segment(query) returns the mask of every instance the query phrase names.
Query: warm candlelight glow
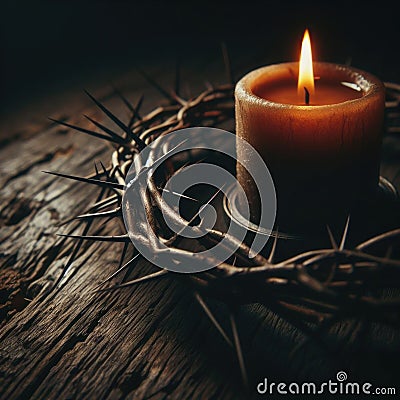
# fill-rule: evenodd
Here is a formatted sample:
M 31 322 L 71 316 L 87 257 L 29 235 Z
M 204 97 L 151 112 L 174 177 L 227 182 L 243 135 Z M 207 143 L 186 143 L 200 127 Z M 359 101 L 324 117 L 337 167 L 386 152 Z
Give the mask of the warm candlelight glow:
M 382 134 L 384 127 L 385 95 L 384 86 L 378 79 L 363 71 L 343 65 L 313 61 L 309 33 L 306 29 L 302 44 L 300 62 L 291 62 L 264 66 L 248 73 L 237 84 L 235 90 L 236 129 L 237 137 L 243 139 L 257 150 L 267 166 L 275 185 L 278 204 L 277 225 L 282 232 L 298 229 L 302 233 L 314 224 L 321 225 L 313 234 L 320 235 L 328 221 L 334 224 L 360 205 L 363 200 L 375 195 L 379 180 L 379 162 Z M 254 166 L 253 161 L 246 150 L 237 143 L 237 178 L 246 195 L 250 210 L 251 222 L 258 224 L 263 214 L 260 204 L 260 194 L 247 171 L 247 165 Z
M 312 57 L 311 45 L 310 38 L 308 30 L 306 30 L 303 38 L 301 50 L 300 61 L 299 66 L 298 89 L 298 95 L 302 97 L 302 99 L 306 99 L 306 103 L 308 104 L 309 100 L 308 96 L 314 94 L 314 79 Z

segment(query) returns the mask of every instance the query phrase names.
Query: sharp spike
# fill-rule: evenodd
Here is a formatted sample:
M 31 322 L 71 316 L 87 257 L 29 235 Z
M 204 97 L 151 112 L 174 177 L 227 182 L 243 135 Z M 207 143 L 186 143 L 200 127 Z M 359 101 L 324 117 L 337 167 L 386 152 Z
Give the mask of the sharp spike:
M 327 229 L 330 240 L 332 247 L 334 250 L 338 250 L 338 247 L 336 242 L 331 231 L 330 227 L 327 224 Z
M 140 253 L 138 253 L 130 260 L 125 264 L 122 267 L 120 261 L 120 265 L 118 269 L 111 275 L 100 283 L 94 290 L 96 290 L 104 284 L 108 282 L 120 273 L 125 269 L 129 267 L 140 255 Z M 124 261 L 123 260 L 123 257 L 121 257 L 121 261 Z M 127 248 L 127 243 L 125 245 Z
M 248 379 L 247 372 L 245 366 L 242 349 L 241 346 L 239 337 L 237 327 L 235 316 L 233 311 L 231 311 L 230 314 L 230 320 L 232 332 L 233 335 L 235 348 L 241 372 L 242 378 L 245 388 L 248 388 Z
M 144 97 L 144 95 L 142 94 L 139 99 L 135 107 L 135 111 L 132 115 L 129 124 L 127 125 L 131 128 L 136 118 L 140 121 L 142 120 L 142 118 L 140 114 L 140 110 L 143 103 Z
M 114 195 L 94 203 L 88 210 L 89 211 L 98 210 L 103 209 L 112 205 L 115 203 L 118 203 L 118 196 L 116 195 Z
M 160 191 L 164 192 L 169 193 L 178 197 L 187 199 L 193 201 L 198 202 L 198 200 L 189 196 L 184 195 L 176 192 L 175 191 L 171 191 L 165 188 L 158 188 Z
M 96 175 L 95 176 L 97 180 L 100 176 L 96 161 L 94 161 L 94 166 Z
M 61 227 L 75 220 L 88 220 L 96 218 L 105 217 L 113 217 L 117 216 L 120 212 L 120 207 L 117 208 L 112 210 L 104 211 L 106 212 L 89 213 L 83 214 L 69 218 L 60 222 L 57 226 L 57 227 Z M 110 204 L 106 204 L 106 206 L 112 205 Z M 106 207 L 102 207 L 100 208 L 104 208 Z
M 152 164 L 151 168 L 155 169 L 156 168 L 164 162 L 164 161 L 169 159 L 171 154 L 173 154 L 177 148 L 178 148 L 188 141 L 188 139 L 185 139 L 161 156 Z M 147 172 L 149 167 L 143 167 L 141 171 L 139 171 L 139 174 L 146 172 Z
M 104 175 L 108 176 L 111 169 L 107 169 L 107 171 L 105 171 L 105 174 L 101 172 L 99 172 L 97 166 L 96 161 L 94 164 L 95 172 L 92 174 L 88 174 L 90 175 L 84 176 L 88 179 L 93 179 L 91 178 L 97 179 Z
M 128 264 L 127 265 L 127 269 L 121 281 L 121 283 L 123 283 L 127 282 L 128 279 L 133 270 L 136 265 L 137 264 L 133 262 Z
M 77 242 L 71 254 L 63 268 L 63 270 L 61 274 L 56 281 L 53 287 L 57 287 L 63 279 L 66 274 L 69 270 L 72 265 L 82 246 L 83 242 L 84 241 L 80 241 L 78 242 Z M 84 229 L 83 234 L 87 233 L 91 225 L 87 224 Z M 73 272 L 72 277 L 74 274 Z
M 76 244 L 68 260 L 63 269 L 63 271 L 56 281 L 53 287 L 58 287 L 58 286 L 61 282 L 74 261 L 81 248 L 83 244 L 83 240 L 79 240 Z M 101 202 L 104 195 L 106 191 L 106 188 L 102 187 L 100 191 L 96 199 L 96 200 L 95 204 Z M 90 220 L 85 222 L 85 226 L 83 230 L 82 234 L 85 235 L 88 233 L 93 221 L 91 220 Z M 76 269 L 71 275 L 70 277 L 74 276 L 76 272 Z M 98 173 L 96 164 L 95 165 L 96 173 L 97 171 Z M 53 296 L 55 296 L 56 292 L 55 291 Z
M 99 161 L 105 175 L 106 174 L 108 178 L 109 176 L 107 173 L 107 168 L 106 170 L 105 166 L 101 160 Z
M 113 182 L 104 181 L 96 179 L 87 178 L 76 176 L 65 174 L 55 172 L 47 171 L 41 171 L 45 173 L 56 176 L 74 180 L 81 182 L 92 184 L 102 187 L 108 188 L 112 188 L 122 190 L 124 189 L 124 185 L 123 185 Z
M 139 115 L 140 110 L 142 106 L 144 99 L 144 95 L 142 94 L 139 99 L 136 105 L 135 109 L 139 119 L 142 119 Z
M 75 220 L 76 218 L 77 217 L 73 217 L 60 221 L 58 224 L 54 225 L 58 228 L 63 227 L 63 226 L 68 224 Z
M 107 217 L 115 217 L 119 215 L 121 208 L 119 207 L 116 209 L 110 210 L 102 212 L 96 213 L 92 213 L 82 214 L 75 217 L 72 219 L 87 219 Z
M 172 93 L 171 95 L 174 99 L 176 103 L 178 103 L 183 106 L 186 106 L 187 104 L 187 100 L 184 99 L 177 95 L 178 94 Z
M 170 238 L 168 242 L 169 242 L 176 239 L 177 237 L 181 235 L 199 215 L 203 207 L 211 203 L 214 198 L 221 192 L 224 186 L 224 184 L 220 189 L 216 190 L 216 192 L 208 199 L 206 203 L 202 205 L 199 209 L 192 217 L 187 223 L 180 231 L 176 233 Z
M 125 243 L 123 247 L 123 249 L 121 253 L 120 259 L 118 267 L 118 269 L 122 267 L 124 261 L 128 248 L 129 243 Z
M 50 118 L 48 119 L 56 123 L 78 131 L 98 138 L 112 142 L 119 144 L 122 144 L 121 140 L 117 140 L 113 138 L 103 134 L 86 129 L 61 121 L 48 117 Z
M 112 137 L 120 143 L 123 144 L 127 141 L 125 139 L 102 124 L 88 116 L 89 115 L 84 114 L 83 116 L 92 123 L 100 129 Z
M 195 292 L 195 297 L 198 302 L 206 314 L 220 334 L 230 347 L 233 347 L 232 341 L 231 341 L 226 333 L 222 327 L 216 319 L 214 315 L 211 311 L 206 303 L 199 293 Z
M 123 235 L 107 236 L 103 236 L 83 235 L 77 235 L 61 234 L 57 234 L 58 236 L 71 238 L 74 239 L 78 239 L 95 241 L 116 242 L 129 242 L 130 240 L 128 235 L 127 234 Z
M 268 262 L 271 263 L 272 263 L 275 255 L 277 245 L 278 237 L 280 235 L 275 235 L 270 254 L 269 253 Z M 278 232 L 278 229 L 277 230 Z
M 131 115 L 128 125 L 129 128 L 131 129 L 136 119 L 140 120 L 141 121 L 142 119 L 140 115 L 138 110 L 139 110 L 143 101 L 144 97 L 145 96 L 141 95 L 138 102 Z
M 349 215 L 346 221 L 345 227 L 343 233 L 341 241 L 339 248 L 339 250 L 343 250 L 345 245 L 346 237 L 347 239 L 348 230 L 350 219 L 350 215 Z
M 122 101 L 128 109 L 130 111 L 133 113 L 136 111 L 132 105 L 123 94 L 117 87 L 113 87 L 113 89 L 115 93 Z
M 156 272 L 136 279 L 119 285 L 116 285 L 112 287 L 101 289 L 95 290 L 98 292 L 108 291 L 131 286 L 135 285 L 139 283 L 147 282 L 151 280 L 157 279 L 167 275 L 170 273 L 166 270 L 161 270 Z
M 157 82 L 152 78 L 144 71 L 140 69 L 138 69 L 138 71 L 147 81 L 150 84 L 161 94 L 166 98 L 169 100 L 174 102 L 174 100 L 170 93 L 166 90 Z
M 128 278 L 136 265 L 136 263 L 134 262 L 130 263 L 127 263 L 127 268 L 123 277 L 121 281 L 121 283 L 125 283 L 128 279 Z M 123 260 L 121 257 L 121 266 L 123 261 Z M 132 258 L 131 260 L 133 260 Z
M 126 177 L 119 166 L 117 165 L 115 169 L 116 174 L 118 172 L 123 179 L 125 180 Z
M 86 90 L 85 92 L 89 97 L 107 116 L 118 126 L 129 136 L 133 139 L 138 146 L 140 150 L 144 149 L 146 146 L 145 142 L 144 142 L 136 135 L 132 132 L 132 130 L 121 121 L 110 111 L 100 102 L 88 92 Z

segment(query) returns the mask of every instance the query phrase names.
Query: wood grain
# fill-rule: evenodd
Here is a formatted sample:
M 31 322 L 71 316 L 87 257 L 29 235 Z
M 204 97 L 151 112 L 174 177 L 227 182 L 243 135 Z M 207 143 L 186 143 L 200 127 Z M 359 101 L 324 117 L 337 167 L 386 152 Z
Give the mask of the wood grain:
M 258 305 L 243 307 L 238 316 L 239 334 L 245 354 L 245 363 L 250 373 L 250 393 L 243 391 L 235 355 L 210 323 L 195 300 L 190 288 L 170 277 L 114 292 L 94 293 L 93 289 L 116 269 L 123 244 L 86 243 L 67 272 L 63 272 L 74 245 L 73 241 L 55 236 L 57 232 L 66 233 L 67 227 L 57 227 L 61 221 L 83 211 L 97 191 L 85 185 L 43 174 L 42 169 L 82 175 L 92 172 L 94 160 L 108 161 L 110 149 L 99 140 L 61 128 L 49 122 L 32 126 L 22 124 L 18 134 L 11 131 L 3 136 L 0 149 L 1 222 L 0 243 L 0 399 L 243 399 L 255 396 L 257 382 L 267 376 L 269 380 L 318 381 L 334 378 L 338 370 L 345 370 L 352 381 L 367 381 L 394 386 L 399 378 L 397 363 L 400 352 L 399 332 L 395 329 L 362 321 L 347 321 L 337 324 L 322 338 L 326 345 L 306 340 L 301 332 L 268 310 Z M 385 138 L 383 174 L 400 186 L 400 139 L 394 136 Z M 209 304 L 220 320 L 224 328 L 229 333 L 229 317 L 225 306 L 209 300 Z M 155 269 L 141 261 L 131 274 L 135 278 Z M 121 233 L 119 224 L 112 232 L 100 223 L 92 228 L 93 233 Z M 67 115 L 73 123 L 77 122 L 75 115 L 95 113 L 94 109 L 84 104 L 78 113 Z M 121 114 L 125 112 L 113 96 L 107 96 L 107 105 Z M 134 99 L 139 94 L 135 92 L 129 95 Z M 63 279 L 56 285 L 62 273 Z

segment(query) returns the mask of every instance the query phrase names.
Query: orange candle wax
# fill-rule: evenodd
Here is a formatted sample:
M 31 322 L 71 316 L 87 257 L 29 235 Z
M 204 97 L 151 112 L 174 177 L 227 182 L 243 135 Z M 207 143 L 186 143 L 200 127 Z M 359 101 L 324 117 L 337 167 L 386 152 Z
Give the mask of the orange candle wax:
M 237 136 L 246 140 L 259 152 L 269 169 L 276 187 L 278 212 L 278 222 L 301 215 L 306 221 L 309 210 L 324 210 L 328 215 L 336 206 L 348 211 L 359 196 L 367 196 L 377 187 L 379 174 L 380 147 L 384 116 L 384 86 L 377 78 L 365 72 L 350 67 L 327 63 L 312 63 L 315 82 L 313 77 L 304 83 L 299 80 L 299 63 L 283 63 L 260 68 L 244 76 L 237 84 L 235 92 Z M 247 196 L 252 212 L 252 220 L 257 223 L 260 205 L 257 192 L 246 170 L 246 165 L 252 162 L 238 144 L 237 149 L 237 177 Z M 328 217 L 323 213 L 321 218 Z

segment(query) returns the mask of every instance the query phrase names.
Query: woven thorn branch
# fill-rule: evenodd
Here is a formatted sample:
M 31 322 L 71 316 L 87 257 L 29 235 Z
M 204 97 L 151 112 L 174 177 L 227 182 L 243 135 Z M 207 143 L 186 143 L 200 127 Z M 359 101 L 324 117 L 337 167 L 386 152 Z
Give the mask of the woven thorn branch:
M 248 245 L 241 243 L 232 258 L 205 272 L 194 274 L 178 274 L 162 269 L 133 280 L 123 279 L 121 283 L 106 287 L 107 283 L 124 272 L 130 271 L 143 256 L 133 249 L 133 256 L 127 261 L 128 248 L 133 245 L 126 233 L 116 236 L 96 236 L 88 234 L 95 219 L 105 219 L 110 224 L 114 224 L 115 219 L 122 221 L 121 203 L 124 194 L 126 174 L 139 152 L 157 138 L 179 129 L 194 126 L 218 126 L 233 119 L 233 84 L 229 60 L 224 50 L 224 57 L 228 78 L 231 83 L 214 87 L 210 85 L 196 97 L 187 99 L 179 94 L 179 71 L 175 83 L 175 91 L 169 92 L 147 74 L 142 73 L 145 79 L 160 92 L 167 102 L 145 115 L 141 115 L 142 95 L 134 106 L 119 90 L 114 91 L 132 115 L 126 124 L 89 93 L 87 93 L 96 105 L 119 129 L 112 130 L 89 116 L 84 116 L 99 130 L 92 130 L 57 120 L 52 121 L 64 126 L 106 141 L 113 149 L 110 165 L 95 165 L 95 172 L 91 176 L 83 177 L 54 172 L 47 173 L 96 186 L 101 189 L 98 197 L 85 213 L 67 221 L 73 226 L 69 234 L 62 235 L 77 241 L 64 270 L 68 269 L 81 249 L 84 241 L 100 241 L 125 243 L 117 270 L 97 287 L 98 292 L 120 289 L 169 276 L 182 280 L 192 285 L 194 297 L 227 344 L 235 350 L 244 384 L 247 385 L 248 379 L 235 315 L 240 304 L 261 303 L 304 333 L 307 338 L 320 340 L 320 333 L 342 319 L 353 317 L 364 318 L 398 326 L 400 321 L 400 297 L 385 299 L 379 294 L 383 288 L 399 287 L 400 281 L 400 260 L 391 258 L 390 251 L 400 237 L 400 228 L 381 234 L 351 248 L 346 248 L 346 240 L 349 234 L 350 218 L 346 222 L 340 241 L 336 241 L 328 226 L 327 231 L 331 245 L 328 249 L 312 249 L 283 260 L 275 261 L 275 252 L 280 239 L 275 238 L 269 255 L 250 258 Z M 187 255 L 189 261 L 191 252 L 180 247 L 182 237 L 178 235 L 171 235 L 156 218 L 164 204 L 162 200 L 162 183 L 156 182 L 150 174 L 147 178 L 148 194 L 142 199 L 149 212 L 148 219 L 153 230 L 168 244 L 171 252 Z M 390 134 L 398 132 L 400 85 L 387 83 L 388 99 L 386 103 Z M 228 304 L 231 334 L 227 333 L 205 299 L 211 297 Z M 221 240 L 225 233 L 214 229 L 207 232 L 199 241 L 205 245 L 211 245 Z M 167 210 L 183 230 L 192 222 L 196 214 L 189 220 L 171 210 Z M 371 250 L 377 245 L 384 245 L 387 250 L 386 254 L 377 255 Z M 82 232 L 78 236 L 70 233 L 82 226 Z M 172 169 L 164 176 L 166 180 L 177 171 Z M 237 245 L 235 237 L 229 237 L 232 246 Z M 64 277 L 62 273 L 54 286 L 58 286 Z

